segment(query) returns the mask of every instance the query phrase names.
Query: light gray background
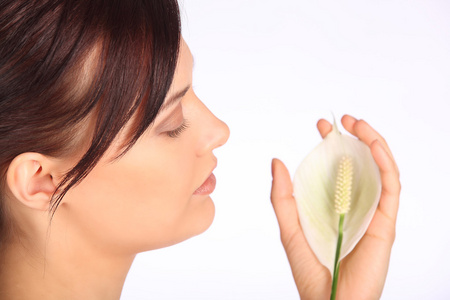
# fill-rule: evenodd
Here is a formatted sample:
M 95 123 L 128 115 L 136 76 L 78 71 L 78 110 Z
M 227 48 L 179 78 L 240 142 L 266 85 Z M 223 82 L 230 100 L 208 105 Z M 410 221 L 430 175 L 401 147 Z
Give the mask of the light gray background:
M 232 132 L 228 144 L 215 152 L 220 161 L 215 173 L 218 181 L 213 197 L 216 207 L 216 220 L 206 233 L 178 245 L 138 255 L 131 269 L 121 299 L 299 299 L 279 237 L 278 226 L 269 198 L 271 182 L 270 165 L 272 157 L 282 158 L 292 175 L 300 162 L 321 140 L 314 126 L 319 118 L 332 119 L 332 112 L 338 118 L 347 113 L 366 120 L 384 136 L 390 145 L 401 171 L 402 192 L 396 239 L 387 280 L 382 299 L 450 299 L 450 236 L 450 155 L 448 118 L 450 111 L 450 1 L 424 0 L 363 1 L 249 0 L 180 0 L 183 23 L 183 34 L 195 57 L 194 87 L 198 95 L 217 116 L 227 122 Z

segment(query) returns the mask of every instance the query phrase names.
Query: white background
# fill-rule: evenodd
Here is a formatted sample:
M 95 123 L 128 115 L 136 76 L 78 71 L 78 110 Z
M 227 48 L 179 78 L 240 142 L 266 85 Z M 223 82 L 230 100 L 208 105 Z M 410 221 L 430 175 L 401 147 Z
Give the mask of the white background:
M 402 192 L 397 231 L 389 272 L 382 299 L 450 299 L 450 132 L 447 121 L 450 111 L 450 1 L 424 0 L 376 0 L 318 1 L 296 0 L 187 0 L 180 2 L 183 21 L 183 34 L 195 57 L 194 87 L 198 95 L 215 114 L 230 126 L 231 136 L 227 145 L 215 152 L 220 161 L 215 173 L 218 181 L 213 197 L 216 207 L 216 218 L 210 229 L 203 234 L 178 245 L 138 255 L 131 269 L 121 299 L 299 299 L 279 237 L 278 225 L 269 199 L 271 181 L 270 166 L 272 157 L 282 158 L 292 175 L 300 162 L 321 140 L 314 124 L 321 118 L 332 119 L 332 113 L 338 118 L 347 113 L 366 120 L 385 137 L 391 147 L 401 172 Z

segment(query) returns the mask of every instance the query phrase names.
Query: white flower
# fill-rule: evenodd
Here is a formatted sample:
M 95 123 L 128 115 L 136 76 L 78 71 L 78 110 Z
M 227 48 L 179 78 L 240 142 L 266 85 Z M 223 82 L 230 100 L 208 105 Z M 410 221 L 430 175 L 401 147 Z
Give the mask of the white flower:
M 319 261 L 330 270 L 333 275 L 340 216 L 345 213 L 343 228 L 343 239 L 338 262 L 352 251 L 367 229 L 374 214 L 380 197 L 381 189 L 381 183 L 379 170 L 371 154 L 369 147 L 360 141 L 347 135 L 342 135 L 338 130 L 335 122 L 333 129 L 321 143 L 307 156 L 297 169 L 294 178 L 294 194 L 297 204 L 301 226 L 309 244 Z

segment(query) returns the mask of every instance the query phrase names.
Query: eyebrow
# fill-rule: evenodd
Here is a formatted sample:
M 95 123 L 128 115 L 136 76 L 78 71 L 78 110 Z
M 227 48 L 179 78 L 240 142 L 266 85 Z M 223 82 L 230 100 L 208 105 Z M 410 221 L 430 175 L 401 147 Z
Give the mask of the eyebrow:
M 162 105 L 159 111 L 161 112 L 167 109 L 173 105 L 177 102 L 182 98 L 183 98 L 188 91 L 191 87 L 190 83 L 188 86 L 187 86 L 183 89 L 177 92 L 168 98 Z

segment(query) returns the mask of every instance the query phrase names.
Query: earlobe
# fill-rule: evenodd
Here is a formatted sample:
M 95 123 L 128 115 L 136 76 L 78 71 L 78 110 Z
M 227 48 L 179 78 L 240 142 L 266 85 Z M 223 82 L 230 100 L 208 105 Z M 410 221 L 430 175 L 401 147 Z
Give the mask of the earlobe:
M 7 172 L 7 184 L 10 190 L 16 199 L 26 206 L 34 209 L 43 210 L 48 210 L 52 196 L 56 188 L 56 185 L 53 174 L 52 176 L 54 165 L 50 159 L 45 156 L 38 153 L 23 153 L 19 155 L 11 162 Z

